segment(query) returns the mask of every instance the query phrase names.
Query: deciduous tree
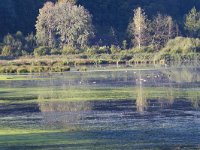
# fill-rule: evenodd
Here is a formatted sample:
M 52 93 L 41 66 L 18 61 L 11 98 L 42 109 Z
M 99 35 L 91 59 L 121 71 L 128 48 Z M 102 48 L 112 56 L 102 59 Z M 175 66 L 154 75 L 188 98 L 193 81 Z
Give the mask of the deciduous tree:
M 141 47 L 146 45 L 148 42 L 148 38 L 147 40 L 148 36 L 147 37 L 148 33 L 148 20 L 146 15 L 144 11 L 140 6 L 139 8 L 135 9 L 134 12 L 134 16 L 131 23 L 130 22 L 129 28 L 129 32 L 132 37 L 132 41 L 134 45 L 138 47 L 140 50 L 141 48 Z
M 188 32 L 189 30 L 190 35 L 194 37 L 195 37 L 199 36 L 200 28 L 200 12 L 197 12 L 196 8 L 194 8 L 196 7 L 192 8 L 190 12 L 186 15 L 185 22 L 185 28 Z
M 38 42 L 46 46 L 54 47 L 57 46 L 63 47 L 65 45 L 69 45 L 75 47 L 79 47 L 83 46 L 87 44 L 90 38 L 94 36 L 92 21 L 92 17 L 88 11 L 82 6 L 77 6 L 67 1 L 63 1 L 63 2 L 56 3 L 55 5 L 49 2 L 46 3 L 44 7 L 40 10 L 40 14 L 39 14 L 36 26 L 37 33 L 36 35 Z
M 76 0 L 58 0 L 58 2 L 68 2 L 72 4 L 76 4 Z
M 162 47 L 169 41 L 167 40 L 174 38 L 176 34 L 176 26 L 171 16 L 164 15 L 158 14 L 153 20 L 151 24 L 151 34 L 152 40 L 151 45 L 153 45 L 155 49 L 159 50 Z
M 54 8 L 54 4 L 51 2 L 47 2 L 42 9 L 39 10 L 39 16 L 37 17 L 36 28 L 36 36 L 38 43 L 45 46 L 54 47 L 55 45 L 55 35 L 56 35 L 54 31 L 55 31 L 54 24 L 55 15 Z

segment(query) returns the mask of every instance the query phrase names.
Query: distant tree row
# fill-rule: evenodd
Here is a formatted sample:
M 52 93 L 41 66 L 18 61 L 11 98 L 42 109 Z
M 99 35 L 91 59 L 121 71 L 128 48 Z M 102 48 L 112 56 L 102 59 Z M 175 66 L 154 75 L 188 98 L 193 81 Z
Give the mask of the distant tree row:
M 92 18 L 89 12 L 82 6 L 76 6 L 74 0 L 59 0 L 61 1 L 55 4 L 47 2 L 41 10 L 40 8 L 40 13 L 37 19 L 36 30 L 36 36 L 39 44 L 44 46 L 55 47 L 62 47 L 65 45 L 69 45 L 73 47 L 81 47 L 86 46 L 88 42 L 94 35 L 92 22 Z M 151 46 L 157 51 L 164 47 L 169 40 L 179 36 L 179 28 L 178 24 L 174 21 L 172 17 L 167 15 L 163 15 L 159 13 L 150 20 L 147 18 L 149 18 L 141 7 L 138 7 L 134 12 L 133 18 L 128 27 L 128 32 L 133 46 L 140 49 L 145 46 Z M 185 22 L 185 28 L 189 33 L 193 37 L 198 37 L 198 33 L 200 29 L 200 12 L 197 12 L 195 8 L 193 8 L 186 17 Z M 112 30 L 113 38 L 115 33 Z M 119 46 L 115 43 L 111 43 L 117 46 Z
M 59 2 L 54 3 L 50 2 L 46 2 L 43 7 L 39 11 L 35 27 L 36 27 L 36 34 L 29 34 L 28 36 L 24 36 L 20 31 L 15 34 L 9 34 L 4 37 L 2 42 L 0 46 L 0 51 L 2 55 L 7 56 L 17 56 L 29 54 L 41 55 L 48 54 L 59 54 L 76 53 L 75 51 L 79 49 L 87 49 L 86 46 L 91 46 L 89 43 L 95 36 L 96 31 L 98 31 L 93 24 L 92 17 L 88 10 L 83 7 L 84 6 L 76 5 L 76 0 L 59 0 Z M 119 52 L 121 48 L 124 50 L 133 47 L 137 48 L 140 50 L 150 48 L 153 52 L 158 51 L 165 47 L 169 41 L 180 35 L 180 30 L 177 22 L 173 20 L 171 16 L 158 13 L 157 15 L 151 18 L 147 16 L 144 10 L 140 7 L 134 9 L 133 17 L 130 22 L 127 28 L 129 39 L 127 40 L 123 39 L 123 41 L 120 45 L 117 41 L 115 29 L 111 28 L 112 42 L 109 49 L 105 46 L 99 41 L 93 45 L 101 47 L 100 49 L 105 49 L 105 52 L 112 53 Z M 195 7 L 185 16 L 184 28 L 186 31 L 188 36 L 192 38 L 200 38 L 200 12 L 197 11 Z M 190 42 L 193 42 L 193 40 L 186 40 Z
M 9 34 L 4 37 L 3 41 L 0 45 L 0 49 L 1 55 L 6 56 L 17 56 L 26 55 L 32 53 L 37 46 L 36 38 L 34 34 L 32 33 L 26 36 L 23 35 L 22 32 L 19 31 L 15 33 L 17 34 Z
M 92 14 L 93 18 L 93 24 L 95 27 L 95 38 L 91 41 L 95 44 L 104 45 L 110 45 L 114 43 L 120 45 L 124 39 L 128 40 L 126 32 L 127 27 L 133 15 L 132 10 L 140 7 L 145 10 L 146 14 L 148 15 L 148 19 L 152 20 L 154 15 L 155 17 L 158 11 L 161 14 L 165 14 L 172 17 L 175 22 L 179 25 L 180 33 L 185 36 L 189 35 L 187 31 L 184 27 L 184 22 L 183 22 L 185 14 L 195 6 L 197 10 L 200 10 L 200 0 L 187 0 L 183 1 L 177 0 L 131 0 L 75 0 L 68 0 L 71 2 L 75 2 L 79 5 L 83 6 Z M 1 17 L 0 26 L 0 40 L 8 33 L 13 34 L 19 31 L 23 32 L 26 36 L 29 33 L 35 33 L 35 23 L 39 10 L 47 0 L 1 0 L 0 5 L 0 19 Z M 54 3 L 58 0 L 48 0 Z M 58 1 L 64 1 L 60 0 Z
M 131 36 L 132 41 L 133 45 L 138 47 L 140 49 L 145 46 L 151 45 L 154 49 L 158 50 L 166 44 L 167 42 L 168 41 L 176 36 L 178 36 L 179 32 L 179 29 L 177 24 L 175 24 L 171 16 L 163 15 L 159 14 L 152 19 L 154 20 L 148 20 L 148 18 L 145 13 L 143 9 L 139 7 L 140 8 L 135 9 L 134 12 L 134 16 L 129 26 L 128 31 Z

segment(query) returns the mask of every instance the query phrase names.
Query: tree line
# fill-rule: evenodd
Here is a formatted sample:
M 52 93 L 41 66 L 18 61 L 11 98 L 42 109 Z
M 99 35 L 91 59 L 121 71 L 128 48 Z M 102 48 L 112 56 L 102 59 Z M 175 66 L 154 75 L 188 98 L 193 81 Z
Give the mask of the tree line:
M 191 8 L 195 6 L 197 10 L 200 10 L 200 0 L 181 1 L 179 0 L 144 0 L 102 0 L 104 1 L 96 0 L 90 0 L 92 1 L 84 0 L 77 0 L 77 4 L 85 7 L 93 16 L 93 23 L 95 27 L 96 31 L 95 41 L 99 41 L 101 39 L 102 43 L 109 44 L 116 42 L 121 43 L 126 36 L 125 32 L 128 25 L 131 19 L 132 15 L 132 10 L 140 6 L 140 7 L 144 9 L 147 15 L 151 18 L 158 13 L 170 15 L 178 24 L 180 28 L 182 34 L 185 34 L 183 20 L 185 15 Z M 1 0 L 0 5 L 0 16 L 1 20 L 0 23 L 0 37 L 2 37 L 8 33 L 12 34 L 20 31 L 27 35 L 28 33 L 35 32 L 35 27 L 34 27 L 38 11 L 43 5 L 47 0 Z M 114 31 L 116 36 L 116 40 L 113 40 L 112 35 L 112 31 Z M 57 0 L 49 0 L 54 2 Z
M 36 34 L 31 33 L 26 36 L 24 36 L 22 32 L 18 32 L 15 34 L 9 34 L 3 37 L 3 41 L 0 46 L 1 54 L 7 56 L 11 55 L 16 56 L 24 55 L 32 53 L 51 54 L 61 53 L 60 51 L 68 53 L 68 51 L 86 49 L 85 47 L 93 45 L 100 46 L 110 44 L 102 42 L 101 38 L 98 39 L 94 37 L 98 35 L 98 29 L 95 25 L 95 19 L 85 7 L 80 5 L 75 0 L 60 0 L 57 2 L 46 2 L 39 12 L 35 26 L 36 30 Z M 158 13 L 153 16 L 147 16 L 145 10 L 140 6 L 132 10 L 132 17 L 129 22 L 124 33 L 126 36 L 120 41 L 117 35 L 115 28 L 111 27 L 109 32 L 111 41 L 110 45 L 110 49 L 126 49 L 133 47 L 140 50 L 149 49 L 152 51 L 159 51 L 171 40 L 179 36 L 187 36 L 195 39 L 200 36 L 200 14 L 194 6 L 186 15 L 183 23 L 184 27 L 180 27 L 180 23 L 175 20 L 169 15 Z M 118 23 L 118 20 L 114 21 Z M 184 29 L 184 35 L 182 32 Z M 191 40 L 192 43 L 195 40 Z

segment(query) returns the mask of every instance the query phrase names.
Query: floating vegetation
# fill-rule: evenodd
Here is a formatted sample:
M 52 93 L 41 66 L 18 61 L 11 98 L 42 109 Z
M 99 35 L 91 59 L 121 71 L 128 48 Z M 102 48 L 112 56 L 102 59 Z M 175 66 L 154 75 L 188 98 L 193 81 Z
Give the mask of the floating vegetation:
M 58 64 L 50 66 L 44 63 L 40 63 L 40 64 L 37 65 L 39 66 L 27 65 L 8 65 L 0 66 L 0 73 L 15 73 L 20 74 L 33 73 L 37 73 L 54 72 L 63 72 L 70 71 L 70 67 L 68 66 L 64 66 L 66 65 L 59 66 Z

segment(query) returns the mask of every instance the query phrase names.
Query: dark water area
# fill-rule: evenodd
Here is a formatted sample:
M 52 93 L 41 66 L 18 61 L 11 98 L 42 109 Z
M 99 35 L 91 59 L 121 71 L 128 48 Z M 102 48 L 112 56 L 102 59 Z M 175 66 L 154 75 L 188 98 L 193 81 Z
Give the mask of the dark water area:
M 176 149 L 200 149 L 200 70 L 197 66 L 196 68 L 171 69 L 145 70 L 102 71 L 80 72 L 72 72 L 60 74 L 42 75 L 37 75 L 43 80 L 34 80 L 28 75 L 24 75 L 30 80 L 8 81 L 0 81 L 0 149 L 65 149 L 69 150 L 86 149 L 110 149 L 118 150 L 127 149 L 159 149 L 163 150 Z

